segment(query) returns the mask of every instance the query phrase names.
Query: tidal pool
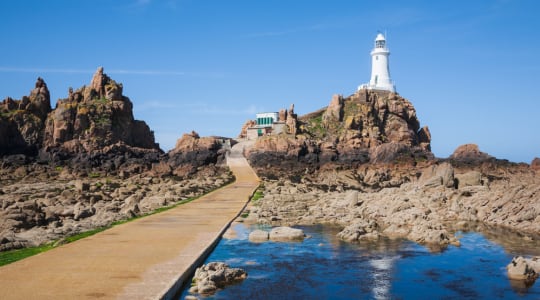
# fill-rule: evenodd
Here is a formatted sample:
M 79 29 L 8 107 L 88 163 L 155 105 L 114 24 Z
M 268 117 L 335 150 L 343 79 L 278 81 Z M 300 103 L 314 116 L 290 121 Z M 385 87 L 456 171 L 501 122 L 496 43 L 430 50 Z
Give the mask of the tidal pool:
M 505 248 L 489 240 L 481 233 L 460 233 L 461 248 L 452 246 L 443 251 L 435 253 L 424 247 L 409 241 L 401 240 L 384 240 L 374 243 L 345 243 L 336 238 L 337 228 L 330 226 L 300 226 L 309 237 L 302 242 L 277 242 L 251 243 L 248 239 L 248 233 L 255 229 L 266 228 L 259 226 L 248 227 L 237 223 L 233 228 L 237 234 L 237 239 L 222 239 L 205 263 L 213 261 L 222 261 L 233 267 L 238 267 L 247 271 L 248 277 L 243 282 L 226 288 L 209 297 L 197 296 L 206 299 L 540 299 L 540 280 L 528 288 L 507 279 L 505 267 L 515 255 L 538 255 L 536 247 L 518 236 L 517 242 Z M 187 285 L 178 299 L 189 295 Z

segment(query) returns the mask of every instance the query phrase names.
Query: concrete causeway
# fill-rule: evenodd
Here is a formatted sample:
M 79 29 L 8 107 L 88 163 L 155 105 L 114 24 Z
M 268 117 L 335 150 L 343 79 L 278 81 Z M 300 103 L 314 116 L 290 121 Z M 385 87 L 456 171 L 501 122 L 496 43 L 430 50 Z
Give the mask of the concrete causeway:
M 213 248 L 230 223 L 241 211 L 258 186 L 259 180 L 242 153 L 246 143 L 242 142 L 234 146 L 227 160 L 228 165 L 236 177 L 236 182 L 206 195 L 196 200 L 167 211 L 123 224 L 76 242 L 64 245 L 44 253 L 4 266 L 0 268 L 0 299 L 171 299 L 182 284 Z

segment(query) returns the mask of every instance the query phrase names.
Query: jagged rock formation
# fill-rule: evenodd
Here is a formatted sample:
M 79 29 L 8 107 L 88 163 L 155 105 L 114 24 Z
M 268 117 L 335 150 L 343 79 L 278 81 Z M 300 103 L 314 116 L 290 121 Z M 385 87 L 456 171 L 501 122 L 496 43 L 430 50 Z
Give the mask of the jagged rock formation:
M 43 133 L 45 121 L 49 112 L 51 111 L 49 91 L 46 84 L 42 78 L 38 78 L 35 85 L 35 88 L 31 91 L 30 96 L 25 96 L 20 100 L 14 100 L 8 97 L 0 103 L 0 155 L 20 153 L 35 154 L 43 142 Z
M 52 148 L 59 147 L 72 153 L 81 151 L 90 152 L 101 149 L 105 146 L 120 143 L 134 147 L 152 149 L 160 149 L 155 142 L 153 133 L 145 123 L 134 119 L 132 111 L 133 106 L 130 100 L 122 94 L 122 85 L 109 78 L 100 67 L 92 78 L 91 85 L 80 88 L 74 92 L 70 89 L 69 98 L 58 100 L 55 110 L 50 114 L 46 124 L 44 143 L 44 148 Z
M 294 113 L 294 104 L 291 104 L 289 110 L 284 113 L 286 117 L 285 119 L 284 119 L 287 126 L 287 133 L 292 135 L 296 135 L 297 133 L 297 127 L 298 121 L 297 114 Z
M 132 147 L 159 150 L 159 146 L 155 142 L 153 133 L 145 123 L 134 119 L 132 111 L 132 102 L 122 94 L 122 85 L 109 78 L 100 67 L 94 75 L 89 86 L 84 86 L 74 92 L 70 87 L 68 98 L 58 100 L 55 110 L 51 110 L 49 92 L 43 79 L 38 78 L 35 88 L 28 97 L 24 97 L 20 100 L 15 100 L 8 98 L 3 101 L 0 120 L 0 155 L 21 153 L 35 155 L 39 149 L 43 152 L 63 151 L 68 154 L 99 152 L 105 147 L 117 144 L 122 144 Z
M 333 97 L 328 107 L 298 118 L 298 129 L 294 121 L 287 121 L 292 135 L 271 136 L 258 139 L 249 155 L 249 159 L 252 165 L 261 169 L 269 164 L 275 167 L 284 169 L 296 166 L 297 169 L 316 168 L 322 167 L 328 163 L 349 167 L 370 162 L 375 163 L 406 163 L 413 164 L 417 162 L 433 158 L 430 149 L 431 135 L 427 126 L 421 128 L 414 108 L 408 100 L 394 93 L 382 91 L 362 90 L 347 98 L 337 95 Z M 287 118 L 292 115 L 290 110 Z

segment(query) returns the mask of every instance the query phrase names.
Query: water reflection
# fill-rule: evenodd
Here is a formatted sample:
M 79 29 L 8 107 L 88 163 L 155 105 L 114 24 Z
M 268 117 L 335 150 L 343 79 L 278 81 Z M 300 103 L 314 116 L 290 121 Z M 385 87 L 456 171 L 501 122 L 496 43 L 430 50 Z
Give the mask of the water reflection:
M 407 299 L 430 298 L 475 299 L 479 298 L 502 299 L 540 299 L 540 286 L 538 282 L 533 286 L 528 288 L 509 281 L 504 268 L 518 249 L 520 254 L 532 254 L 529 247 L 522 243 L 520 247 L 503 248 L 478 233 L 462 233 L 462 247 L 449 247 L 445 252 L 433 253 L 428 249 L 408 241 L 382 239 L 377 242 L 363 242 L 356 244 L 345 243 L 336 238 L 339 228 L 328 226 L 317 226 L 303 227 L 305 233 L 311 237 L 302 242 L 290 243 L 281 243 L 269 242 L 259 244 L 251 243 L 247 239 L 250 231 L 256 228 L 237 224 L 235 228 L 237 239 L 222 240 L 207 261 L 223 261 L 234 267 L 241 267 L 249 273 L 248 278 L 242 283 L 218 292 L 208 299 Z M 485 234 L 494 240 L 497 235 Z M 183 291 L 181 300 L 187 295 L 187 291 Z
M 373 268 L 372 275 L 374 284 L 372 289 L 373 293 L 373 297 L 376 299 L 390 299 L 390 291 L 392 284 L 391 282 L 392 278 L 392 273 L 394 262 L 400 256 L 391 256 L 382 258 L 370 260 L 370 264 Z
M 527 255 L 540 256 L 540 236 L 533 234 L 526 234 L 517 232 L 507 228 L 491 226 L 476 222 L 471 222 L 469 223 L 462 223 L 454 226 L 453 230 L 460 230 L 464 232 L 477 232 L 482 233 L 483 236 L 489 240 L 492 241 L 501 246 L 505 249 L 507 253 L 513 253 L 517 255 Z

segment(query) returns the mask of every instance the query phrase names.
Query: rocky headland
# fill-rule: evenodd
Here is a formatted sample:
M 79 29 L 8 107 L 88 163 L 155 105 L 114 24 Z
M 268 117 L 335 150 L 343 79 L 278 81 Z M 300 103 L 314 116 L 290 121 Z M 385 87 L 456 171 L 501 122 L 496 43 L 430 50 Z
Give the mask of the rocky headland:
M 106 226 L 116 221 L 143 215 L 162 207 L 201 195 L 233 180 L 233 176 L 224 165 L 225 155 L 231 144 L 231 140 L 217 137 L 201 137 L 195 132 L 185 134 L 178 140 L 175 148 L 167 153 L 163 152 L 155 141 L 153 133 L 145 122 L 134 119 L 131 100 L 122 94 L 122 84 L 116 82 L 103 73 L 103 68 L 99 68 L 94 75 L 90 84 L 74 91 L 70 87 L 68 98 L 58 100 L 54 109 L 50 106 L 50 93 L 44 80 L 39 77 L 30 95 L 18 100 L 7 98 L 0 103 L 0 251 L 15 249 L 42 244 L 92 229 Z
M 430 151 L 431 135 L 427 126 L 421 127 L 414 108 L 410 101 L 394 93 L 379 91 L 361 90 L 349 97 L 334 96 L 328 107 L 298 118 L 295 125 L 297 133 L 260 137 L 246 156 L 265 184 L 260 188 L 265 196 L 246 207 L 243 221 L 269 224 L 276 226 L 327 223 L 341 226 L 340 238 L 347 241 L 372 240 L 383 238 L 404 238 L 426 245 L 436 252 L 451 244 L 460 245 L 454 234 L 457 230 L 472 230 L 481 225 L 503 227 L 519 233 L 526 240 L 536 240 L 540 235 L 540 180 L 538 176 L 538 158 L 530 165 L 513 163 L 493 157 L 480 151 L 475 144 L 462 145 L 448 158 L 436 158 Z
M 244 154 L 262 181 L 260 191 L 263 196 L 249 204 L 239 220 L 279 226 L 330 224 L 340 226 L 339 238 L 348 242 L 403 238 L 425 245 L 436 252 L 460 243 L 455 234 L 458 230 L 480 230 L 484 225 L 517 232 L 524 241 L 540 241 L 540 159 L 534 159 L 530 165 L 514 163 L 485 154 L 474 144 L 461 145 L 449 158 L 436 158 L 431 151 L 431 134 L 427 126 L 421 126 L 411 102 L 395 93 L 371 90 L 360 90 L 349 97 L 334 96 L 327 107 L 303 116 L 294 113 L 294 106 L 278 113 L 286 128 L 279 134 L 260 137 Z M 0 251 L 22 248 L 59 240 L 68 236 L 96 228 L 107 226 L 116 221 L 137 217 L 200 195 L 232 181 L 234 177 L 224 165 L 226 154 L 235 141 L 220 137 L 201 137 L 195 132 L 185 134 L 178 140 L 174 149 L 166 153 L 160 149 L 149 126 L 143 121 L 135 120 L 132 112 L 133 104 L 123 93 L 122 85 L 109 78 L 100 67 L 88 85 L 68 92 L 68 97 L 57 101 L 55 108 L 51 108 L 49 91 L 44 80 L 39 77 L 30 95 L 18 100 L 7 98 L 0 103 Z M 536 260 L 516 260 L 509 267 L 509 272 L 534 281 L 537 277 Z M 269 232 L 258 231 L 249 238 L 255 241 L 280 240 L 274 231 L 283 231 L 284 226 Z M 291 229 L 286 240 L 302 240 L 304 234 Z M 239 136 L 246 137 L 247 128 L 254 125 L 255 121 L 247 121 Z

